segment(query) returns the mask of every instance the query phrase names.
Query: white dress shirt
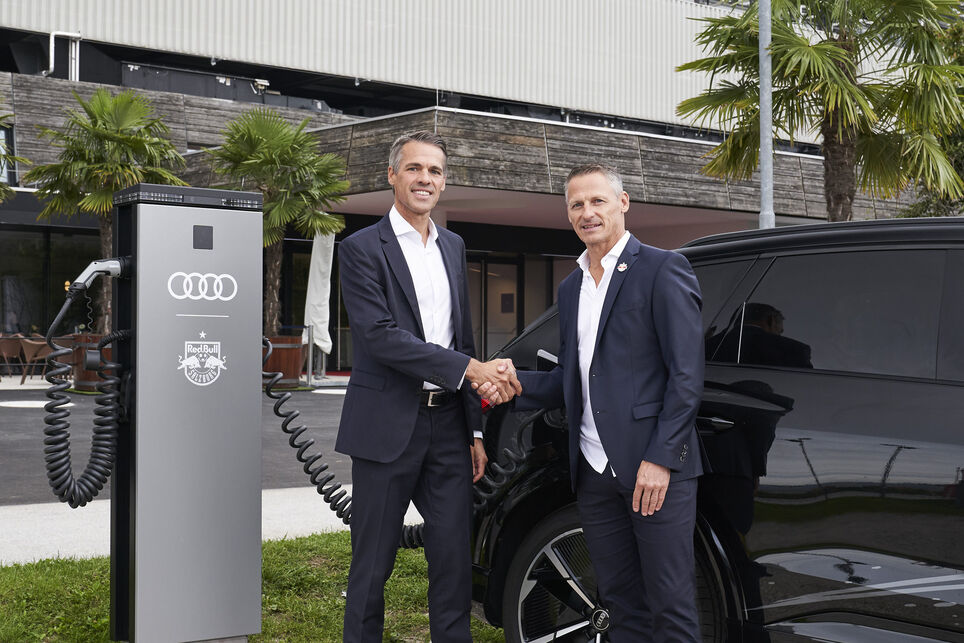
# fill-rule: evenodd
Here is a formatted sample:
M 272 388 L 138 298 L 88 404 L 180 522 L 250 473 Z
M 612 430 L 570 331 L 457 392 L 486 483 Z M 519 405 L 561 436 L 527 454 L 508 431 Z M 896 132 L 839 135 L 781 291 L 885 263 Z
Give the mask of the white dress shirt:
M 602 309 L 615 266 L 630 237 L 628 230 L 601 260 L 604 272 L 598 286 L 590 273 L 590 264 L 588 251 L 584 251 L 576 261 L 584 273 L 579 296 L 577 328 L 579 365 L 583 402 L 583 411 L 580 424 L 580 449 L 585 458 L 595 471 L 602 473 L 609 461 L 599 437 L 593 414 L 589 386 L 589 377 L 594 354 L 595 344 Z
M 393 206 L 389 214 L 390 222 L 399 243 L 413 280 L 425 341 L 450 349 L 454 348 L 454 332 L 450 289 L 447 275 L 440 249 L 437 243 L 438 232 L 433 221 L 429 220 L 429 237 L 427 242 L 423 244 L 421 234 L 408 222 L 403 218 Z M 439 390 L 438 386 L 425 382 L 422 387 L 427 390 Z
M 403 218 L 393 205 L 388 216 L 413 280 L 425 341 L 450 349 L 454 349 L 454 331 L 450 285 L 442 256 L 437 241 L 439 235 L 434 222 L 429 219 L 429 237 L 427 243 L 423 243 L 421 234 L 407 221 Z M 438 386 L 424 381 L 423 390 L 442 390 Z M 482 432 L 474 429 L 473 433 L 476 438 L 482 438 Z M 462 380 L 457 388 L 461 388 L 464 378 L 464 373 Z

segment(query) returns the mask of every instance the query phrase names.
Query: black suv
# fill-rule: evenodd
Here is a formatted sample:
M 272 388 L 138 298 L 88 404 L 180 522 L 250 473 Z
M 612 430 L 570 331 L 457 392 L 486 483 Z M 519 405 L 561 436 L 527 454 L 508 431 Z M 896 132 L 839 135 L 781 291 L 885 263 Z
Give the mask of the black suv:
M 710 472 L 701 477 L 696 542 L 700 614 L 704 641 L 808 641 L 857 642 L 964 641 L 964 220 L 951 218 L 812 225 L 720 235 L 695 241 L 683 248 L 701 283 L 707 364 L 704 398 L 697 422 Z M 476 514 L 474 595 L 491 623 L 504 627 L 507 641 L 606 641 L 593 575 L 570 489 L 564 409 L 522 414 L 498 406 L 487 414 L 486 447 L 496 466 L 485 511 Z M 518 368 L 551 369 L 558 346 L 558 320 L 553 307 L 498 353 L 512 358 Z

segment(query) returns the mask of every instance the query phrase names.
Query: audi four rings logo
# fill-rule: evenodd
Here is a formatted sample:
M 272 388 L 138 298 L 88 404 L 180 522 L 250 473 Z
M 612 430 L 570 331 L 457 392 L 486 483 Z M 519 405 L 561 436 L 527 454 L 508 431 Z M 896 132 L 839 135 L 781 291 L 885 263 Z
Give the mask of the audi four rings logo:
M 167 288 L 171 296 L 179 300 L 188 299 L 192 300 L 223 301 L 230 301 L 237 295 L 238 286 L 234 277 L 228 274 L 174 272 L 168 279 Z

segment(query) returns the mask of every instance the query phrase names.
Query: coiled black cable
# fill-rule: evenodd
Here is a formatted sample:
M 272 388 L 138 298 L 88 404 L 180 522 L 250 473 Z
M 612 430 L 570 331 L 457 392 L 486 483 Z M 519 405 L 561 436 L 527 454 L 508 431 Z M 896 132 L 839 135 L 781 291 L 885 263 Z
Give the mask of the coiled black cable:
M 539 418 L 545 414 L 545 410 L 540 410 L 524 418 L 517 428 L 510 441 L 510 445 L 502 450 L 503 459 L 502 463 L 495 461 L 489 462 L 485 473 L 473 487 L 474 503 L 474 510 L 476 517 L 483 515 L 488 512 L 492 503 L 520 471 L 522 466 L 528 458 L 528 454 L 523 445 L 521 439 L 523 432 L 528 428 Z
M 329 465 L 322 461 L 323 453 L 309 454 L 308 450 L 314 445 L 314 440 L 309 438 L 301 439 L 308 426 L 303 424 L 295 427 L 290 426 L 301 413 L 296 410 L 282 410 L 282 406 L 292 397 L 291 392 L 277 393 L 272 388 L 283 378 L 281 373 L 262 372 L 262 376 L 266 380 L 265 392 L 268 397 L 275 400 L 273 410 L 276 416 L 283 419 L 281 428 L 289 436 L 288 442 L 291 447 L 297 450 L 296 457 L 303 465 L 303 469 L 319 493 L 345 525 L 349 525 L 351 517 L 351 497 L 335 479 L 335 475 L 328 471 Z M 404 525 L 400 537 L 399 548 L 417 549 L 424 546 L 424 523 L 414 525 Z M 266 363 L 273 350 L 270 341 L 263 337 L 263 345 L 267 350 L 262 363 Z
M 322 462 L 323 454 L 307 454 L 308 450 L 314 445 L 314 439 L 301 439 L 302 434 L 308 429 L 307 425 L 289 426 L 299 417 L 300 412 L 296 410 L 282 410 L 282 406 L 292 397 L 290 392 L 277 393 L 272 389 L 282 378 L 282 372 L 261 372 L 265 381 L 265 394 L 274 401 L 273 410 L 276 416 L 283 419 L 281 429 L 289 436 L 288 442 L 291 447 L 297 450 L 296 457 L 303 465 L 303 469 L 319 493 L 345 525 L 350 524 L 350 516 L 351 498 L 335 478 L 334 474 L 327 471 L 329 467 L 326 463 Z M 267 350 L 262 363 L 265 364 L 273 351 L 273 347 L 267 338 L 263 338 L 263 345 Z
M 44 452 L 48 482 L 58 499 L 73 508 L 81 507 L 98 495 L 110 475 L 116 457 L 118 426 L 120 411 L 118 386 L 121 379 L 116 373 L 122 365 L 102 359 L 98 372 L 102 379 L 97 388 L 100 393 L 97 400 L 90 458 L 82 474 L 75 478 L 72 469 L 70 455 L 69 411 L 64 407 L 71 399 L 63 392 L 70 386 L 64 378 L 71 366 L 58 359 L 71 353 L 71 349 L 55 344 L 52 339 L 64 316 L 78 294 L 71 290 L 64 305 L 51 325 L 45 338 L 52 351 L 47 358 L 48 368 L 46 379 L 52 385 L 45 394 L 51 400 L 45 406 Z M 130 330 L 113 331 L 99 341 L 98 348 L 102 349 L 113 342 L 131 338 Z
M 335 474 L 328 472 L 329 466 L 322 461 L 323 453 L 308 454 L 308 450 L 315 444 L 313 439 L 300 439 L 309 426 L 303 424 L 295 427 L 290 426 L 301 413 L 296 410 L 283 410 L 282 406 L 292 397 L 291 392 L 277 393 L 272 388 L 283 378 L 281 373 L 261 372 L 266 381 L 265 394 L 275 401 L 273 408 L 275 415 L 283 420 L 281 428 L 289 437 L 288 444 L 296 450 L 296 457 L 319 494 L 342 521 L 349 526 L 351 515 L 351 497 L 335 479 Z M 492 501 L 519 470 L 528 457 L 520 441 L 521 433 L 545 412 L 541 411 L 530 415 L 521 423 L 511 441 L 511 446 L 503 449 L 505 464 L 490 462 L 487 468 L 493 474 L 487 473 L 473 486 L 474 500 L 473 504 L 476 517 L 487 511 Z M 424 546 L 424 523 L 414 525 L 404 525 L 400 539 L 399 548 L 417 549 Z M 272 352 L 272 346 L 268 338 L 263 338 L 263 345 L 267 350 L 262 363 L 266 363 Z

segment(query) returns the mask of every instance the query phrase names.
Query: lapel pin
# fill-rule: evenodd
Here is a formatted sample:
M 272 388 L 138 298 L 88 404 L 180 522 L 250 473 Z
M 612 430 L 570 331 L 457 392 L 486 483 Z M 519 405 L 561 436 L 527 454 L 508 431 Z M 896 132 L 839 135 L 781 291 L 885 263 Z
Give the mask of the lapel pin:
M 628 267 L 627 263 L 623 262 L 624 263 L 620 263 L 617 267 L 618 272 L 624 272 Z

